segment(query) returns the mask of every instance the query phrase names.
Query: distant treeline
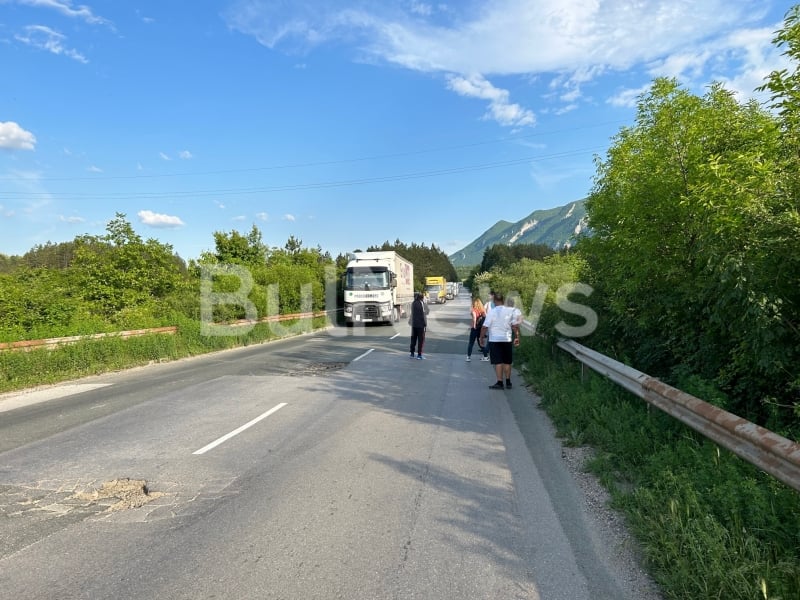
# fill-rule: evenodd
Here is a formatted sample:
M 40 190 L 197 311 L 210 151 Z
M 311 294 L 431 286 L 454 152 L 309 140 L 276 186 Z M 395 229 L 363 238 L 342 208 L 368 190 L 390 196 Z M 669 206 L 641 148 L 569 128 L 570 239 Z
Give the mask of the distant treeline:
M 312 311 L 337 309 L 326 305 L 325 286 L 339 286 L 348 257 L 342 254 L 335 258 L 320 248 L 304 248 L 302 241 L 291 236 L 282 247 L 271 247 L 264 243 L 261 231 L 254 225 L 248 233 L 218 231 L 213 234 L 214 249 L 187 263 L 169 245 L 139 236 L 123 214 L 118 213 L 101 236 L 82 235 L 69 242 L 38 245 L 21 256 L 0 256 L 0 342 L 95 333 L 197 322 L 200 318 L 202 273 L 210 267 L 231 265 L 245 268 L 252 278 L 252 288 L 245 297 L 256 308 L 259 318 L 273 313 L 287 314 L 300 312 L 304 305 L 303 294 L 310 295 Z M 454 280 L 455 272 L 446 255 L 434 245 L 398 242 L 394 243 L 399 252 L 414 263 L 419 289 L 426 275 L 442 274 Z M 235 303 L 228 304 L 216 303 L 213 309 L 214 322 L 228 322 L 246 317 L 245 307 Z M 212 270 L 213 292 L 239 291 L 241 283 L 236 275 Z M 269 288 L 278 289 L 277 298 L 270 297 Z

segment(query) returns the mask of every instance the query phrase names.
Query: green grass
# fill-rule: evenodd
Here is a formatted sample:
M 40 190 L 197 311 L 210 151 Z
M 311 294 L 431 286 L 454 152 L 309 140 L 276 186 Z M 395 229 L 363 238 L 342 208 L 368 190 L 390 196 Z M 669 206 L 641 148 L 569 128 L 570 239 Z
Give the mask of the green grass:
M 0 351 L 0 392 L 6 392 L 76 379 L 82 377 L 144 365 L 154 362 L 168 361 L 236 347 L 257 344 L 278 338 L 274 327 L 267 323 L 258 324 L 249 331 L 235 336 L 201 336 L 199 322 L 186 319 L 178 324 L 178 332 L 174 334 L 154 334 L 124 339 L 115 337 L 86 340 L 52 349 L 39 349 L 28 351 Z M 325 317 L 312 319 L 312 329 L 318 329 L 328 325 Z M 289 329 L 294 321 L 280 323 L 284 330 Z
M 613 506 L 624 513 L 643 550 L 645 565 L 669 599 L 786 600 L 800 598 L 800 497 L 798 493 L 706 439 L 602 377 L 588 371 L 581 373 L 580 363 L 542 339 L 526 338 L 516 357 L 525 367 L 526 378 L 542 398 L 542 404 L 565 443 L 586 444 L 596 449 L 596 458 L 587 466 L 611 492 Z

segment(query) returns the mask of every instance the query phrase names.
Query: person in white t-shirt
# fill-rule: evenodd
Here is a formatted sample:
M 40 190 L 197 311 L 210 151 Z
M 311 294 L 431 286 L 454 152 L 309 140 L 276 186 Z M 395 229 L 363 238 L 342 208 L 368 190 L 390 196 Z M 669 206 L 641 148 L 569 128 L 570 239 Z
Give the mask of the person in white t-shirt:
M 510 378 L 513 359 L 513 348 L 520 343 L 520 332 L 517 320 L 517 313 L 521 318 L 521 313 L 513 307 L 504 306 L 504 296 L 498 292 L 494 294 L 495 308 L 488 312 L 482 328 L 479 343 L 484 346 L 488 338 L 490 353 L 490 360 L 495 369 L 497 382 L 489 387 L 493 389 L 512 389 L 512 384 Z

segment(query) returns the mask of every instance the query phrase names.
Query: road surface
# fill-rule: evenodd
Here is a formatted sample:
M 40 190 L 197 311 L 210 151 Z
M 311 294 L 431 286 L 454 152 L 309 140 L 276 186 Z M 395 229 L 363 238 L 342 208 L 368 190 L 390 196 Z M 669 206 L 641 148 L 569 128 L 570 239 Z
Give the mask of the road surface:
M 445 306 L 432 306 L 425 361 L 408 359 L 409 326 L 337 328 L 270 343 L 96 377 L 30 392 L 0 396 L 0 596 L 14 599 L 130 598 L 375 599 L 522 599 L 563 600 L 636 598 L 615 566 L 615 548 L 606 546 L 583 511 L 581 494 L 563 464 L 560 446 L 518 376 L 513 391 L 489 390 L 494 378 L 489 363 L 465 362 L 469 299 L 463 294 Z

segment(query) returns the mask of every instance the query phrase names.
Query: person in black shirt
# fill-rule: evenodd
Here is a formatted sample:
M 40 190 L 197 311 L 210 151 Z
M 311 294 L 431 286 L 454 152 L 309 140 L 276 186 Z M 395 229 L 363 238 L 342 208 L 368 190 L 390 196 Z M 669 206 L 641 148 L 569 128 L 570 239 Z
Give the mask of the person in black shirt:
M 428 310 L 427 306 L 424 302 L 422 293 L 416 293 L 411 306 L 411 315 L 409 321 L 411 328 L 410 358 L 415 358 L 415 347 L 416 349 L 416 359 L 423 360 L 423 348 L 427 323 L 427 316 Z

